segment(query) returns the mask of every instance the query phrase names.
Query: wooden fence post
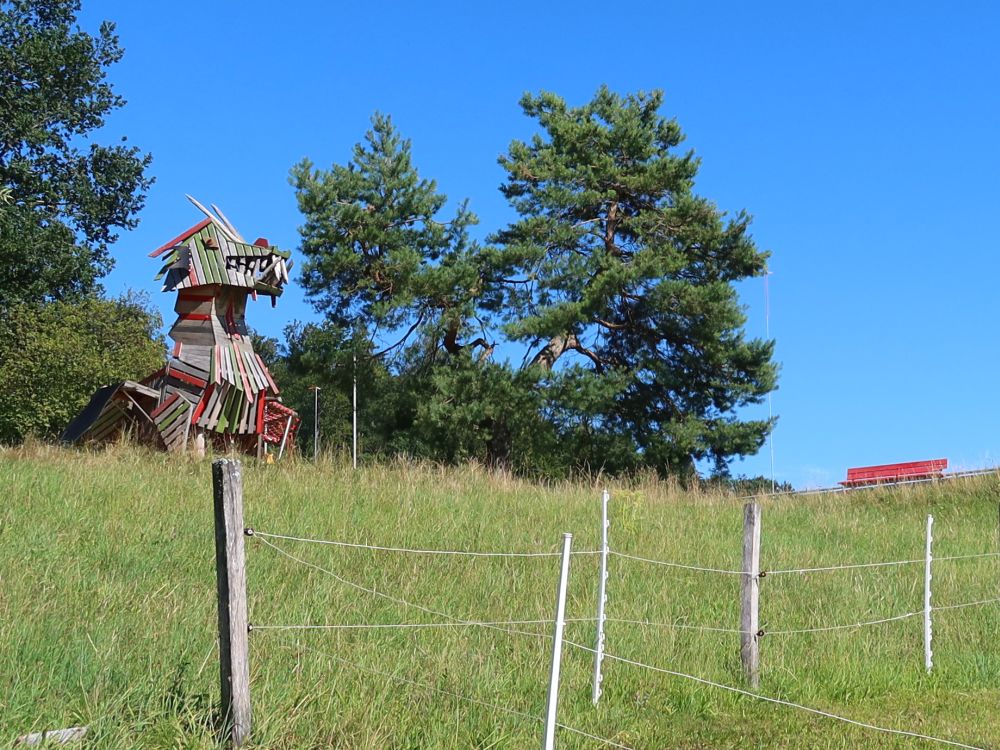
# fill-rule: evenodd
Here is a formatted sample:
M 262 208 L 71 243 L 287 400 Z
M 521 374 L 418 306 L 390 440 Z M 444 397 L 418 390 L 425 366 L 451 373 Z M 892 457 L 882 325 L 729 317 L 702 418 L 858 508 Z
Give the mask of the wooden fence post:
M 744 524 L 741 586 L 740 649 L 742 665 L 750 686 L 756 688 L 759 684 L 759 594 L 761 515 L 761 506 L 757 501 L 744 505 Z
M 233 747 L 240 747 L 248 739 L 251 728 L 251 714 L 248 653 L 248 629 L 241 466 L 238 460 L 219 459 L 213 462 L 213 483 L 216 549 L 220 661 L 221 712 L 223 736 L 229 739 Z

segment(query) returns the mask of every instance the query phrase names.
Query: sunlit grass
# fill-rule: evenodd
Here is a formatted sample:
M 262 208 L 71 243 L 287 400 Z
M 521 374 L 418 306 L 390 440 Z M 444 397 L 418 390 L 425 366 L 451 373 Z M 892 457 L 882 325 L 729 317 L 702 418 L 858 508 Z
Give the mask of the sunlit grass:
M 29 731 L 89 724 L 93 747 L 213 747 L 218 674 L 210 463 L 122 448 L 90 453 L 35 446 L 0 456 L 0 726 L 0 742 Z M 544 708 L 550 641 L 478 628 L 450 627 L 406 630 L 256 631 L 250 636 L 255 745 L 276 748 L 524 748 L 540 744 L 541 723 L 450 695 L 541 717 Z M 541 486 L 474 467 L 450 469 L 399 462 L 353 471 L 342 461 L 245 466 L 246 523 L 260 531 L 407 547 L 510 551 L 558 550 L 563 531 L 573 531 L 575 551 L 598 547 L 600 478 Z M 832 633 L 764 637 L 761 692 L 872 722 L 992 747 L 1000 745 L 1000 725 L 993 718 L 1000 693 L 1000 610 L 994 605 L 935 613 L 935 672 L 924 673 L 921 618 Z M 605 663 L 604 699 L 596 709 L 590 704 L 591 653 L 566 648 L 559 721 L 635 748 L 916 747 L 920 741 L 884 736 L 612 661 Z M 935 514 L 937 556 L 997 551 L 998 479 L 991 477 L 932 486 L 764 501 L 762 559 L 765 570 L 922 557 L 926 514 Z M 469 621 L 552 618 L 558 558 L 458 558 L 410 555 L 278 541 L 282 549 L 365 587 Z M 717 494 L 689 493 L 648 480 L 612 488 L 610 544 L 620 552 L 726 569 L 740 566 L 742 500 Z M 922 565 L 770 576 L 762 580 L 762 627 L 777 630 L 857 622 L 921 609 Z M 345 586 L 324 573 L 294 563 L 255 539 L 247 539 L 250 619 L 257 624 L 432 622 L 443 619 Z M 608 587 L 608 617 L 737 629 L 739 577 L 662 568 L 613 556 Z M 606 628 L 609 653 L 733 685 L 741 685 L 737 635 L 611 623 Z M 986 558 L 936 564 L 933 602 L 942 605 L 1000 596 L 1000 559 Z M 598 559 L 577 555 L 572 559 L 568 617 L 594 617 Z M 566 638 L 592 646 L 593 623 L 568 623 Z M 561 731 L 560 748 L 600 747 L 594 741 Z M 547 635 L 550 625 L 520 626 Z

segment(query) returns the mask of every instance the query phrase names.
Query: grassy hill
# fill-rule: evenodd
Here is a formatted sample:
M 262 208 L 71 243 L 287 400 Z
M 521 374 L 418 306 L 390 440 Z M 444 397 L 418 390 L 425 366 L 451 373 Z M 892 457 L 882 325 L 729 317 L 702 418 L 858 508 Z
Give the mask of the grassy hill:
M 37 447 L 0 453 L 0 743 L 27 732 L 88 723 L 91 747 L 212 747 L 218 676 L 210 464 L 126 449 L 92 453 Z M 548 672 L 550 624 L 523 624 L 519 634 L 466 626 L 305 630 L 256 629 L 250 636 L 255 746 L 274 748 L 522 748 L 539 746 Z M 574 532 L 574 550 L 597 549 L 600 483 L 534 485 L 479 470 L 394 464 L 358 470 L 332 462 L 245 466 L 246 524 L 258 530 L 286 535 L 414 548 L 508 551 L 556 551 L 564 531 Z M 866 722 L 1000 748 L 1000 605 L 992 603 L 935 612 L 935 670 L 925 674 L 920 616 L 854 629 L 764 636 L 760 692 Z M 247 545 L 250 620 L 257 625 L 446 623 L 420 607 L 469 621 L 551 620 L 558 572 L 558 557 L 473 558 L 399 553 L 270 539 L 312 568 L 287 558 L 257 538 Z M 591 653 L 567 646 L 563 664 L 560 722 L 631 748 L 901 748 L 935 746 L 925 741 L 888 736 L 621 662 L 605 662 L 604 698 L 597 709 L 590 704 Z M 991 477 L 918 488 L 764 500 L 762 565 L 769 570 L 922 558 L 926 514 L 935 514 L 936 557 L 997 551 L 1000 480 Z M 659 566 L 612 556 L 608 589 L 608 618 L 672 624 L 668 627 L 608 622 L 607 651 L 613 655 L 739 687 L 738 635 L 676 626 L 738 628 L 739 577 Z M 742 500 L 650 483 L 612 488 L 610 545 L 621 553 L 730 570 L 740 568 Z M 906 565 L 769 576 L 762 580 L 761 621 L 766 631 L 797 630 L 892 617 L 922 608 L 923 565 Z M 937 562 L 933 601 L 941 606 L 1000 597 L 1000 557 Z M 597 556 L 579 555 L 572 558 L 568 618 L 594 618 L 597 583 Z M 566 638 L 592 647 L 594 623 L 568 622 Z M 600 748 L 600 742 L 560 729 L 559 748 Z

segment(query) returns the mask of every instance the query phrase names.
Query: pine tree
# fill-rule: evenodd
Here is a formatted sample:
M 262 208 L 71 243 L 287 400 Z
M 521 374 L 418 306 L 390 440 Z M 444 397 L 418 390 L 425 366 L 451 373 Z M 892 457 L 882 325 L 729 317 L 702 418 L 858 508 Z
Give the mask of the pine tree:
M 691 472 L 695 461 L 708 460 L 723 474 L 731 457 L 757 452 L 773 425 L 771 421 L 740 419 L 740 408 L 760 401 L 777 383 L 772 342 L 747 338 L 734 282 L 765 274 L 767 254 L 758 250 L 749 232 L 750 217 L 743 211 L 730 218 L 693 190 L 699 163 L 692 152 L 677 153 L 683 137 L 677 122 L 660 115 L 662 92 L 618 96 L 603 86 L 589 104 L 573 109 L 555 94 L 525 95 L 520 103 L 526 115 L 536 119 L 542 130 L 528 142 L 514 141 L 500 161 L 508 176 L 501 189 L 521 218 L 492 238 L 498 287 L 483 297 L 483 304 L 506 317 L 508 335 L 532 348 L 528 366 L 545 374 L 549 396 L 548 413 L 580 461 L 612 470 L 651 467 L 663 473 Z
M 398 133 L 389 117 L 376 113 L 364 142 L 355 145 L 351 162 L 322 171 L 305 159 L 293 168 L 291 178 L 306 223 L 300 230 L 305 261 L 301 280 L 316 309 L 337 325 L 376 334 L 385 339 L 384 353 L 392 352 L 421 336 L 455 354 L 468 345 L 487 347 L 482 336 L 470 344 L 462 339 L 475 310 L 475 301 L 483 286 L 475 260 L 477 246 L 469 240 L 468 229 L 479 220 L 462 201 L 450 221 L 440 217 L 447 201 L 433 180 L 422 179 L 412 163 L 411 143 Z M 433 356 L 436 345 L 427 350 Z

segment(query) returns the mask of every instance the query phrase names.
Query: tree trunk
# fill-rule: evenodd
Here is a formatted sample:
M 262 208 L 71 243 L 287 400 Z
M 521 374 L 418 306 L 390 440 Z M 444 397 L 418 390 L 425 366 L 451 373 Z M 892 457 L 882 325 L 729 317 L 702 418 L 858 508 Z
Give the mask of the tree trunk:
M 554 337 L 550 340 L 548 344 L 539 351 L 532 360 L 530 366 L 539 366 L 546 372 L 551 371 L 556 361 L 568 350 L 578 347 L 578 341 L 575 334 L 562 334 Z

